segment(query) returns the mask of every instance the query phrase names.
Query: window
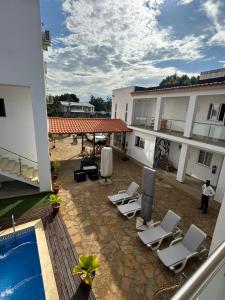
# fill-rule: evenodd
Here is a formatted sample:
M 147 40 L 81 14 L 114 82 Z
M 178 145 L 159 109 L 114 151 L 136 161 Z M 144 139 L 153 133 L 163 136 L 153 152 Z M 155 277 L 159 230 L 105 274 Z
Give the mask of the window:
M 117 116 L 117 104 L 115 104 L 115 110 L 114 117 L 116 120 Z
M 136 136 L 135 139 L 135 146 L 139 147 L 140 148 L 144 149 L 145 143 L 144 139 L 138 136 Z
M 125 122 L 127 122 L 128 108 L 128 103 L 126 104 L 125 115 Z
M 210 104 L 209 107 L 207 118 L 207 120 L 218 121 L 222 121 L 224 120 L 225 112 L 225 103 L 221 104 Z
M 208 167 L 210 167 L 212 159 L 212 153 L 200 150 L 199 154 L 198 163 L 202 164 Z
M 125 112 L 125 122 L 127 122 L 127 112 Z
M 0 117 L 6 117 L 5 105 L 4 100 L 3 98 L 0 98 Z

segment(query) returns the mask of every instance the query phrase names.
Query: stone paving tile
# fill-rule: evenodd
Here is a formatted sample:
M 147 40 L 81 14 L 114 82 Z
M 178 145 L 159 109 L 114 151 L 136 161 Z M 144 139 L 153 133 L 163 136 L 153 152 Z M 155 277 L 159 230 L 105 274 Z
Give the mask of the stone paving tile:
M 114 155 L 114 169 L 111 185 L 103 186 L 97 181 L 88 181 L 81 183 L 75 183 L 73 179 L 73 170 L 79 168 L 79 160 L 63 160 L 64 147 L 68 146 L 68 141 L 59 141 L 52 156 L 62 160 L 59 174 L 60 194 L 62 198 L 61 213 L 79 255 L 86 254 L 96 254 L 100 258 L 101 268 L 97 271 L 93 286 L 93 290 L 98 300 L 120 299 L 125 300 L 153 299 L 154 292 L 159 288 L 165 285 L 177 283 L 180 277 L 167 270 L 159 261 L 156 255 L 142 244 L 138 239 L 135 227 L 135 218 L 128 220 L 120 215 L 115 207 L 107 201 L 107 195 L 115 193 L 119 190 L 126 188 L 131 181 L 135 181 L 140 184 L 142 167 L 131 160 L 124 162 L 119 155 Z M 155 204 L 153 216 L 155 221 L 160 220 L 170 208 L 182 217 L 181 227 L 185 232 L 192 222 L 204 230 L 209 236 L 206 242 L 208 246 L 213 232 L 219 207 L 215 202 L 210 203 L 209 214 L 204 216 L 196 209 L 199 205 L 199 193 L 188 193 L 188 187 L 178 183 L 169 176 L 161 172 L 157 172 L 157 178 L 155 190 Z M 185 273 L 189 276 L 200 266 L 203 260 L 195 259 L 185 267 Z M 74 157 L 79 150 L 77 146 L 73 148 Z M 169 241 L 162 244 L 162 248 L 168 245 Z M 66 152 L 68 159 L 69 155 L 68 148 Z

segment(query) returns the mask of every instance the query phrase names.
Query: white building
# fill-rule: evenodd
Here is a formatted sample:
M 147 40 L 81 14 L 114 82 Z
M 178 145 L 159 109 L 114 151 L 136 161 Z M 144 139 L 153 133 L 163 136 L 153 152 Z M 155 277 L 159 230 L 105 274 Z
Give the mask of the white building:
M 18 180 L 39 187 L 40 191 L 49 191 L 51 188 L 51 181 L 50 166 L 48 146 L 48 137 L 46 104 L 42 35 L 41 26 L 39 0 L 1 0 L 0 5 L 0 38 L 1 42 L 0 51 L 0 156 L 0 182 L 11 179 Z
M 61 111 L 65 117 L 88 117 L 92 116 L 95 112 L 95 106 L 87 102 L 81 102 L 77 103 L 77 102 L 64 101 L 60 101 L 60 107 Z
M 176 177 L 178 181 L 183 182 L 186 174 L 204 181 L 208 178 L 216 189 L 215 199 L 221 203 L 225 190 L 225 125 L 225 75 L 224 69 L 211 72 L 206 72 L 201 75 L 204 80 L 199 84 L 191 86 L 182 87 L 160 88 L 152 88 L 130 87 L 113 90 L 112 94 L 112 118 L 119 118 L 125 121 L 132 132 L 125 136 L 120 134 L 114 134 L 113 141 L 114 146 L 121 148 L 126 146 L 128 155 L 140 162 L 151 167 L 156 166 L 160 163 L 161 155 L 164 154 L 172 164 L 177 171 Z

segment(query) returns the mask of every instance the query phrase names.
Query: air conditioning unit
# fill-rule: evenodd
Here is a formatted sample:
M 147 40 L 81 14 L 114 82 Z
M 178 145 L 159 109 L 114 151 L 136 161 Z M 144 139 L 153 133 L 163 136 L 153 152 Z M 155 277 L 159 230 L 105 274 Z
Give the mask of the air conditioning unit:
M 47 51 L 48 49 L 49 46 L 50 48 L 51 44 L 51 38 L 50 31 L 48 30 L 44 30 L 46 31 L 42 32 L 42 37 L 43 49 Z

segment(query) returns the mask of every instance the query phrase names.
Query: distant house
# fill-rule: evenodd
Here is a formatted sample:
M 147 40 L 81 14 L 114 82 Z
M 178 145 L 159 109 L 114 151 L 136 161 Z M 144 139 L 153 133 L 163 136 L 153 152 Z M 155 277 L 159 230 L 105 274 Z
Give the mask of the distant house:
M 81 103 L 65 101 L 60 101 L 60 110 L 64 117 L 90 117 L 94 115 L 95 113 L 95 109 L 94 105 L 91 104 L 86 102 L 79 102 Z

